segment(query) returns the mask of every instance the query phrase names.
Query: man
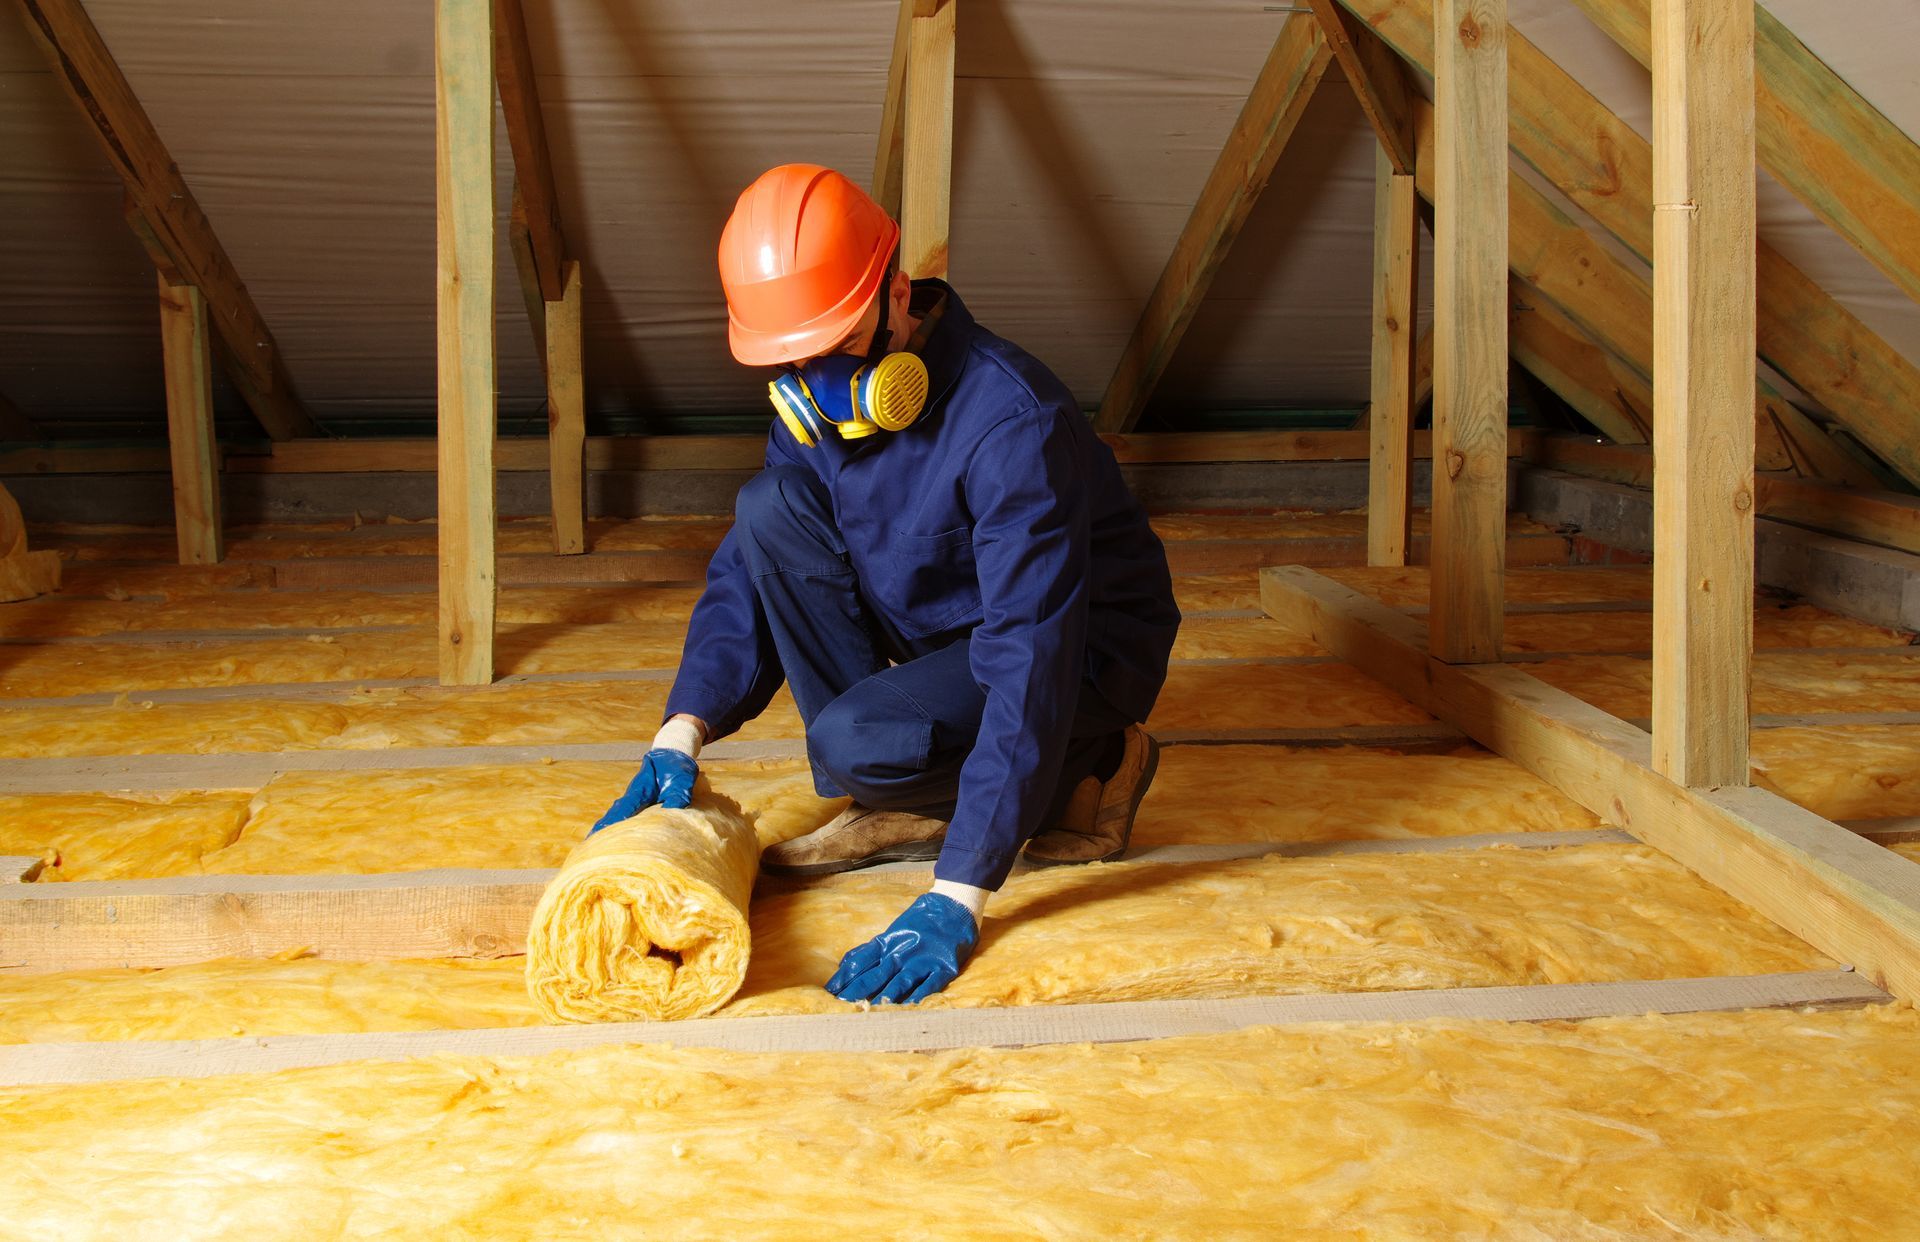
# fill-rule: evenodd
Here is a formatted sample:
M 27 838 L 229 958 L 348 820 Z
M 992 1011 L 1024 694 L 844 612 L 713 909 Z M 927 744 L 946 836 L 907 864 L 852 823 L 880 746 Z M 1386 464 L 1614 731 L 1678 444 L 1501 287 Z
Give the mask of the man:
M 594 830 L 654 804 L 687 805 L 701 747 L 757 716 L 786 681 L 803 719 L 815 787 L 824 796 L 851 795 L 853 805 L 823 828 L 764 853 L 768 873 L 826 874 L 893 860 L 937 858 L 933 884 L 883 934 L 849 952 L 826 987 L 842 999 L 913 1003 L 946 987 L 967 963 L 987 896 L 1005 881 L 1024 843 L 1030 863 L 1096 862 L 1123 852 L 1157 761 L 1157 746 L 1140 727 L 1160 690 L 1179 621 L 1163 547 L 1068 390 L 1034 358 L 980 326 L 944 281 L 912 281 L 897 269 L 898 224 L 839 172 L 798 163 L 769 170 L 741 194 L 718 251 L 733 354 L 742 364 L 783 368 L 770 387 L 777 413 L 762 471 L 739 492 L 735 524 L 714 555 L 660 732 L 632 783 Z

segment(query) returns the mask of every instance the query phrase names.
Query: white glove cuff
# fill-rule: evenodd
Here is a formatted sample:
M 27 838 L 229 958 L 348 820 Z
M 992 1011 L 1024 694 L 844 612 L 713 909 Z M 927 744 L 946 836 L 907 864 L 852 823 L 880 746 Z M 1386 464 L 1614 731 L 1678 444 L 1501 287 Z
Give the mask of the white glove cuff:
M 983 910 L 991 890 L 950 881 L 936 879 L 931 888 L 932 892 L 952 899 L 967 909 L 977 925 L 981 922 Z
M 665 748 L 679 751 L 697 760 L 703 741 L 702 729 L 690 719 L 676 716 L 665 723 L 654 738 L 651 749 Z

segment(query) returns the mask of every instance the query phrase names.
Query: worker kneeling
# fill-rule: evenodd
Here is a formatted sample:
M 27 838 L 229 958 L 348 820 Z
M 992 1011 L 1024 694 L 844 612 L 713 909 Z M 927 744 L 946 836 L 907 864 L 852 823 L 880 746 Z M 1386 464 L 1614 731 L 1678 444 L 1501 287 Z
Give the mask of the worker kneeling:
M 787 682 L 803 719 L 814 783 L 822 796 L 851 796 L 851 807 L 821 829 L 765 851 L 768 873 L 817 876 L 895 860 L 937 858 L 933 885 L 880 935 L 848 953 L 826 987 L 840 999 L 915 1002 L 948 986 L 972 954 L 986 897 L 1004 883 L 1020 851 L 1040 865 L 1099 861 L 1122 853 L 1156 765 L 1156 744 L 1140 727 L 1161 688 L 1179 621 L 1164 549 L 1069 390 L 1037 360 L 979 325 L 949 286 L 898 271 L 898 224 L 841 173 L 798 163 L 769 170 L 741 194 L 718 249 L 733 354 L 742 364 L 782 368 L 769 387 L 776 411 L 762 471 L 738 493 L 735 524 L 716 552 L 690 626 L 664 725 L 627 792 L 594 827 L 622 821 L 652 804 L 687 805 L 702 744 L 736 732 Z

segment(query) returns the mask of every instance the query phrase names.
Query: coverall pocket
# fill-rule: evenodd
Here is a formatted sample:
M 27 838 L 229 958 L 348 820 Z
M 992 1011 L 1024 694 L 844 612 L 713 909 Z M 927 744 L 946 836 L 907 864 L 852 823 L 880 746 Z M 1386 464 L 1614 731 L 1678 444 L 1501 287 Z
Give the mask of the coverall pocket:
M 881 571 L 880 597 L 895 615 L 896 627 L 907 637 L 920 638 L 938 634 L 979 618 L 981 599 L 970 526 L 932 534 L 896 531 Z

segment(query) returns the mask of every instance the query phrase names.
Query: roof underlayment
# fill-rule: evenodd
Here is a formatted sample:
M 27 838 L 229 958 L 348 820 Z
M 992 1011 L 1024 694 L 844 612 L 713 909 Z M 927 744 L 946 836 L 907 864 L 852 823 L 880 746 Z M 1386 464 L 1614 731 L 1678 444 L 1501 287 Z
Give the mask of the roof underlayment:
M 432 6 L 355 0 L 263 6 L 243 0 L 90 0 L 87 6 L 275 333 L 300 396 L 330 431 L 431 414 L 435 393 Z M 735 413 L 760 409 L 759 377 L 729 360 L 711 249 L 735 192 L 761 169 L 783 160 L 819 160 L 864 181 L 870 173 L 896 8 L 890 0 L 810 0 L 804 10 L 763 0 L 717 6 L 678 0 L 527 0 L 527 17 L 567 236 L 585 271 L 589 413 Z M 1170 6 L 1146 0 L 968 0 L 959 22 L 952 213 L 953 279 L 984 322 L 1043 358 L 1093 406 L 1282 21 L 1299 19 L 1244 0 Z M 0 331 L 0 391 L 54 434 L 161 435 L 164 421 L 152 268 L 120 218 L 120 184 L 14 15 L 0 21 Z M 1365 403 L 1373 164 L 1371 132 L 1337 70 L 1329 73 L 1159 391 L 1162 414 L 1193 408 L 1357 407 Z M 1908 134 L 1920 134 L 1920 79 L 1908 50 L 1920 42 L 1920 9 L 1907 0 L 1850 0 L 1843 17 L 1817 0 L 1773 0 L 1767 5 L 1822 59 Z M 1906 356 L 1920 363 L 1920 308 L 1762 172 L 1761 234 Z M 1514 24 L 1640 132 L 1649 131 L 1649 75 L 1565 0 L 1512 0 Z M 504 233 L 512 166 L 502 128 L 496 135 L 500 224 L 497 337 L 503 414 L 537 414 L 543 386 Z M 222 394 L 223 431 L 258 434 L 237 398 Z

